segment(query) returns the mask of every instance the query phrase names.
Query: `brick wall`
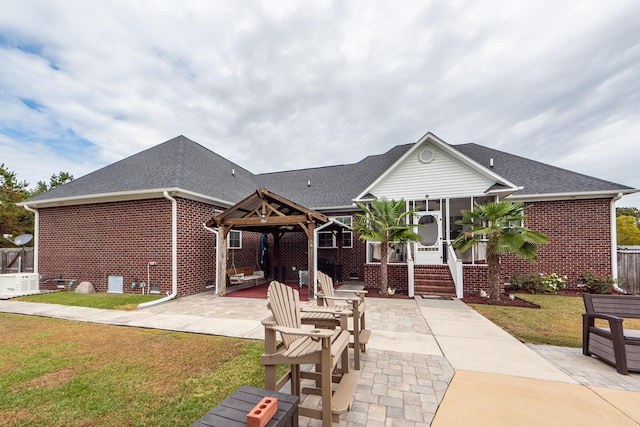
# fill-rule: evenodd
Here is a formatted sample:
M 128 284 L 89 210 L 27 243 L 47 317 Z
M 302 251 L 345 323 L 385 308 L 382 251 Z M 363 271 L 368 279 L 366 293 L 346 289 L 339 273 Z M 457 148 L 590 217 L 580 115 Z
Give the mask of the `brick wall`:
M 131 283 L 147 282 L 147 263 L 154 261 L 158 264 L 150 267 L 150 283 L 160 287 L 161 294 L 172 291 L 171 268 L 171 202 L 162 198 L 158 199 L 47 208 L 40 209 L 39 268 L 40 275 L 91 282 L 98 292 L 106 292 L 108 288 L 108 275 L 123 276 L 125 293 L 140 292 L 139 288 L 131 289 Z M 179 296 L 205 291 L 207 281 L 215 281 L 215 237 L 203 228 L 203 224 L 213 216 L 215 207 L 202 203 L 178 198 L 178 280 Z
M 576 289 L 580 276 L 586 271 L 611 275 L 611 252 L 610 199 L 589 199 L 590 200 L 555 201 L 527 203 L 525 227 L 544 233 L 549 237 L 551 243 L 538 246 L 539 263 L 533 263 L 510 255 L 503 257 L 501 270 L 504 276 L 517 276 L 525 279 L 529 274 L 544 273 L 555 273 L 568 276 L 568 288 Z

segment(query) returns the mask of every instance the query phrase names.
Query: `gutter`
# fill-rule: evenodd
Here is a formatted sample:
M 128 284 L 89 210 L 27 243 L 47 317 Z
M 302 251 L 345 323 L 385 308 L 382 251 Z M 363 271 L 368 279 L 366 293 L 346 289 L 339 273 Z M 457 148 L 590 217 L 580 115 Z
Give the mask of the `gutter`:
M 218 267 L 220 250 L 219 246 L 220 244 L 220 240 L 218 234 L 218 230 L 211 228 L 206 225 L 206 223 L 203 223 L 203 225 L 204 229 L 209 231 L 213 233 L 216 237 L 216 270 Z M 218 295 L 219 290 L 218 285 L 218 275 L 216 271 L 215 288 L 215 295 Z
M 138 305 L 139 309 L 156 305 L 171 300 L 177 296 L 177 203 L 176 199 L 170 196 L 167 191 L 163 192 L 164 197 L 172 203 L 172 293 L 169 295 L 160 299 L 144 303 Z
M 39 256 L 38 258 L 39 246 L 39 210 L 31 208 L 26 204 L 22 206 L 27 210 L 35 214 L 34 223 L 34 260 L 33 273 L 38 275 L 38 262 Z

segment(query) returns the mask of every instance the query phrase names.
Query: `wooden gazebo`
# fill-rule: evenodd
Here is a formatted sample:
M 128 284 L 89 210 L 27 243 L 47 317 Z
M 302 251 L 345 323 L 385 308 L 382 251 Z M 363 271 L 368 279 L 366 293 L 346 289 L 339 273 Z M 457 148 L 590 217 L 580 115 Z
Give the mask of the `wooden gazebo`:
M 243 230 L 260 233 L 272 234 L 274 243 L 274 264 L 279 265 L 280 241 L 281 236 L 288 232 L 305 232 L 308 242 L 308 271 L 309 283 L 308 290 L 310 299 L 314 298 L 314 286 L 316 275 L 316 230 L 321 229 L 325 231 L 338 231 L 338 262 L 342 257 L 342 240 L 341 235 L 343 228 L 348 227 L 320 213 L 297 204 L 263 188 L 257 190 L 249 196 L 223 212 L 213 217 L 206 225 L 218 228 L 219 250 L 216 269 L 219 288 L 219 294 L 224 295 L 226 291 L 227 259 L 227 238 L 230 230 Z

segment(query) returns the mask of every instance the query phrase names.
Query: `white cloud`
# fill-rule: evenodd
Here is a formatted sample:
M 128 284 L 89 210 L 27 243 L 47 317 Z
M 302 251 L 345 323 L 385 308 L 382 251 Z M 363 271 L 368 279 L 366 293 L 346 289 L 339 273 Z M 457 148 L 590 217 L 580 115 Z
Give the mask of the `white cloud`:
M 381 153 L 396 145 L 414 141 L 430 130 L 452 144 L 474 142 L 640 188 L 634 175 L 640 106 L 640 27 L 636 24 L 640 4 L 634 1 L 562 3 L 548 1 L 498 2 L 404 2 L 364 1 L 282 2 L 160 1 L 156 2 L 46 1 L 4 1 L 0 15 L 0 125 L 2 161 L 34 183 L 64 169 L 78 176 L 182 133 L 255 172 L 354 162 L 369 154 Z M 33 167 L 23 173 L 14 162 L 40 166 L 41 176 Z M 43 152 L 56 161 L 43 163 L 38 154 Z M 23 100 L 38 103 L 38 111 L 27 107 Z M 26 152 L 15 147 L 29 143 Z

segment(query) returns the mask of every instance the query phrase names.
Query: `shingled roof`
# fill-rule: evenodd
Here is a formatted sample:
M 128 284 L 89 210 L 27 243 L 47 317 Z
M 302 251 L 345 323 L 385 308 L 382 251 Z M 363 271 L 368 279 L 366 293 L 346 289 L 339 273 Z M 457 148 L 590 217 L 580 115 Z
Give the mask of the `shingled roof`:
M 630 187 L 574 172 L 522 157 L 486 147 L 473 143 L 452 146 L 457 150 L 484 166 L 489 168 L 499 175 L 523 187 L 515 194 L 519 196 L 533 195 L 596 192 L 632 190 Z M 493 166 L 490 165 L 493 158 Z
M 261 174 L 254 174 L 184 136 L 180 136 L 131 156 L 28 200 L 26 204 L 36 205 L 56 201 L 72 202 L 76 200 L 105 197 L 116 194 L 140 194 L 173 189 L 231 206 L 259 188 L 265 188 L 290 200 L 316 210 L 347 207 L 353 205 L 353 199 L 364 190 L 407 152 L 414 144 L 399 145 L 382 154 L 368 156 L 356 163 Z M 626 191 L 632 188 L 556 167 L 475 144 L 452 145 L 458 151 L 501 176 L 523 188 L 516 195 L 531 195 L 610 192 Z M 489 167 L 491 158 L 494 166 Z

